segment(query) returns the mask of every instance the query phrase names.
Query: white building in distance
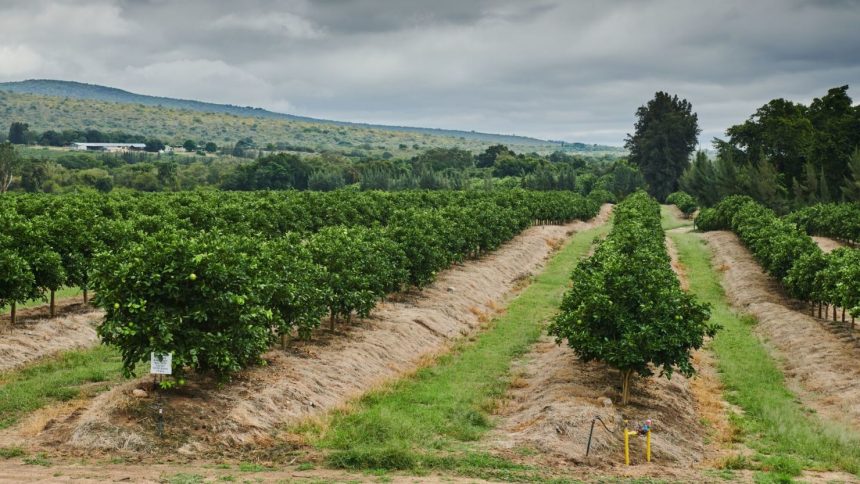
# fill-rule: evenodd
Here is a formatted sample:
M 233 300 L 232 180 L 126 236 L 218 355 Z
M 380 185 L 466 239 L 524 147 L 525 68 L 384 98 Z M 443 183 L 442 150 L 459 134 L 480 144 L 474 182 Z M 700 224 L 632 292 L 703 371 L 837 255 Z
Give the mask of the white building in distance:
M 71 144 L 72 150 L 87 151 L 118 152 L 135 151 L 142 151 L 145 147 L 145 143 L 95 143 L 75 142 Z

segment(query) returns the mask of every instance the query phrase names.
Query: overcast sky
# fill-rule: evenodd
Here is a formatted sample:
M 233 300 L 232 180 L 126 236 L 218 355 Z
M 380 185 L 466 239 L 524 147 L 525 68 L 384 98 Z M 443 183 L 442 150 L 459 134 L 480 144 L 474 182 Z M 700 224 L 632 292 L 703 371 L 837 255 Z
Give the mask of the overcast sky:
M 103 84 L 146 94 L 264 107 L 276 111 L 341 120 L 510 133 L 593 143 L 621 144 L 632 127 L 634 110 L 661 89 L 688 99 L 698 114 L 706 146 L 729 125 L 743 121 L 759 106 L 776 96 L 806 102 L 835 86 L 851 84 L 850 94 L 860 102 L 860 0 L 593 1 L 344 0 L 296 1 L 235 0 L 213 1 L 127 0 L 84 1 L 40 0 L 0 0 L 0 79 L 52 78 Z

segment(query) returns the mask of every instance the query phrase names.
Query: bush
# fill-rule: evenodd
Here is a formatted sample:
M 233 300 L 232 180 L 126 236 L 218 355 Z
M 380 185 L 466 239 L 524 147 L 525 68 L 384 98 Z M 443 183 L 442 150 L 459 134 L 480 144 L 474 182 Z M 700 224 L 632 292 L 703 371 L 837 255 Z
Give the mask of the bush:
M 686 218 L 689 218 L 695 211 L 698 207 L 698 204 L 694 198 L 685 192 L 679 191 L 680 192 L 675 192 L 669 195 L 666 200 L 668 204 L 673 204 L 679 208 Z

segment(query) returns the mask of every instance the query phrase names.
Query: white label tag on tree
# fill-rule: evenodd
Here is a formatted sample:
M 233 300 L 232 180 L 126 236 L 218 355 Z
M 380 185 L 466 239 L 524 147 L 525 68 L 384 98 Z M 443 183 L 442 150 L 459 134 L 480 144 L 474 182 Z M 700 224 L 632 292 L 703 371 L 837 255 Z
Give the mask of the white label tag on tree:
M 151 355 L 151 374 L 170 375 L 172 374 L 172 354 L 157 354 L 153 352 Z

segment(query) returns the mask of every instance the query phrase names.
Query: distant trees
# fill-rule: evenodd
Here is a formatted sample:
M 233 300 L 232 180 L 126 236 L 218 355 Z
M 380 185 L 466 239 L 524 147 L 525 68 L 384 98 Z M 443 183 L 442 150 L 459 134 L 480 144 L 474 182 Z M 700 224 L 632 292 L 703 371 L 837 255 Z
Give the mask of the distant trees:
M 469 151 L 457 148 L 432 148 L 425 151 L 413 158 L 413 166 L 416 171 L 424 169 L 430 169 L 437 171 L 450 168 L 457 169 L 466 169 L 474 166 L 474 162 L 473 155 Z
M 223 188 L 235 190 L 286 189 L 293 188 L 302 190 L 308 188 L 308 179 L 311 173 L 311 168 L 296 155 L 280 153 L 260 158 L 248 164 L 238 167 L 231 177 L 224 183 Z
M 482 153 L 475 156 L 475 166 L 479 168 L 486 168 L 493 167 L 498 157 L 505 154 L 515 156 L 515 153 L 506 146 L 505 145 L 497 144 L 489 147 Z
M 157 152 L 163 151 L 166 147 L 165 143 L 159 139 L 155 138 L 152 138 L 147 140 L 145 144 L 144 151 L 156 153 Z
M 203 149 L 207 152 L 210 153 L 214 153 L 217 151 L 218 147 L 215 143 L 210 141 L 205 144 Z
M 685 99 L 679 99 L 677 95 L 672 96 L 664 92 L 657 92 L 652 100 L 637 110 L 634 134 L 627 137 L 625 146 L 630 152 L 629 162 L 639 167 L 652 195 L 660 201 L 664 201 L 667 196 L 678 189 L 678 180 L 689 164 L 689 159 L 695 148 L 700 131 L 696 113 L 692 113 L 692 105 Z
M 727 128 L 727 140 L 715 139 L 714 145 L 719 155 L 711 161 L 703 152 L 698 155 L 680 181 L 680 187 L 709 207 L 728 195 L 745 194 L 778 212 L 816 203 L 836 201 L 860 201 L 860 106 L 852 106 L 851 98 L 847 96 L 847 85 L 828 90 L 827 95 L 816 99 L 808 106 L 781 99 L 774 99 L 758 109 L 746 122 Z
M 22 159 L 11 142 L 0 143 L 0 194 L 5 193 L 11 184 L 13 174 L 19 170 L 23 163 Z
M 245 157 L 248 155 L 248 151 L 256 147 L 256 145 L 252 138 L 243 138 L 236 142 L 234 146 L 231 155 L 238 157 Z
M 29 126 L 27 123 L 17 122 L 12 122 L 10 126 L 8 137 L 9 142 L 13 144 L 28 144 Z
M 185 140 L 183 144 L 183 148 L 188 152 L 193 152 L 197 150 L 197 144 L 195 141 L 188 139 L 189 140 Z
M 27 162 L 21 169 L 21 187 L 27 192 L 33 193 L 42 191 L 43 187 L 49 179 L 49 174 L 47 164 L 46 162 L 39 160 Z

